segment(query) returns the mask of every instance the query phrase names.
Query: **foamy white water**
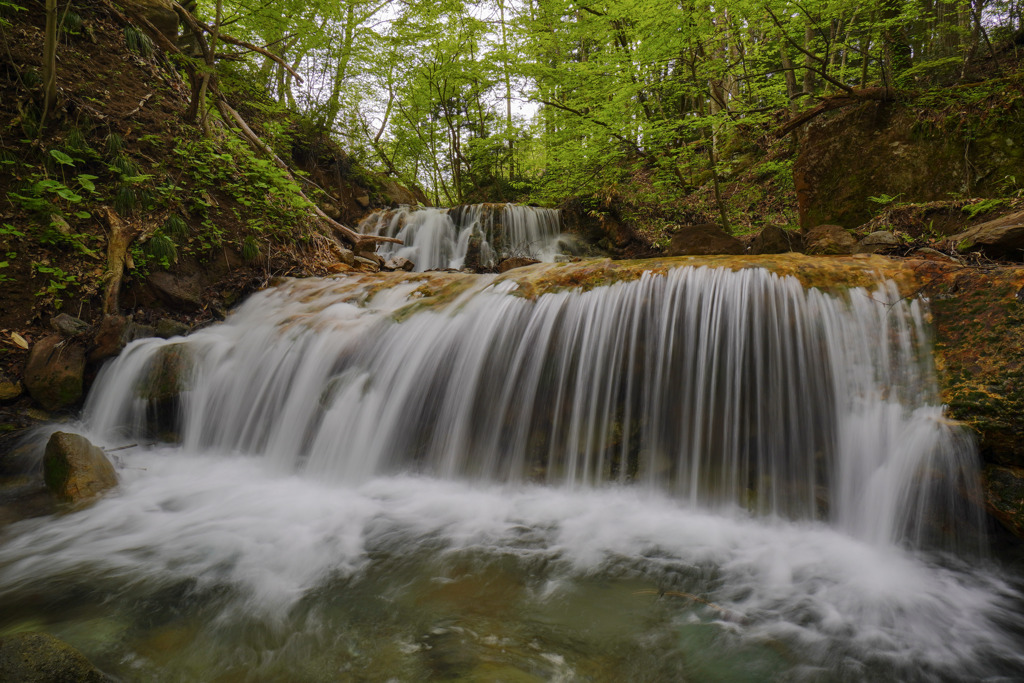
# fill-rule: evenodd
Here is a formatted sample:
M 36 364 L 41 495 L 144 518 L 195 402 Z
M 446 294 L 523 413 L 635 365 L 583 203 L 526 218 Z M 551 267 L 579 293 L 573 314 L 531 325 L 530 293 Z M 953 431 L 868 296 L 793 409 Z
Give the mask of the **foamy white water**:
M 463 267 L 473 238 L 479 239 L 479 264 L 490 268 L 509 257 L 529 257 L 550 263 L 561 250 L 560 214 L 557 210 L 512 204 L 479 204 L 446 209 L 406 207 L 393 211 L 375 212 L 362 221 L 359 227 L 361 233 L 399 238 L 404 244 L 382 243 L 377 251 L 386 258 L 403 257 L 413 262 L 417 271 Z
M 892 284 L 830 296 L 764 272 L 685 268 L 586 292 L 558 292 L 530 300 L 515 295 L 515 284 L 490 277 L 418 276 L 383 292 L 361 279 L 293 281 L 254 296 L 224 323 L 181 339 L 137 341 L 104 369 L 88 401 L 81 428 L 106 447 L 143 443 L 118 455 L 122 486 L 92 507 L 63 517 L 21 522 L 0 536 L 0 630 L 43 622 L 110 671 L 131 680 L 191 680 L 233 676 L 249 680 L 333 680 L 359 675 L 371 680 L 1011 680 L 1024 667 L 1020 581 L 983 560 L 980 511 L 965 501 L 978 492 L 974 446 L 938 406 L 922 301 L 902 301 Z

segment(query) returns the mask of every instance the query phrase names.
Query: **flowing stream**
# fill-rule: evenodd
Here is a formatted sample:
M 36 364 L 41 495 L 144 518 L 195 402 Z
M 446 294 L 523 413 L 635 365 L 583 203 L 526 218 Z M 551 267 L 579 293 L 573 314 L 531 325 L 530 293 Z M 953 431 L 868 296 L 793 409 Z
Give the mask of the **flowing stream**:
M 1024 667 L 1024 620 L 1019 578 L 986 557 L 974 445 L 939 407 L 924 302 L 903 300 L 892 283 L 830 295 L 760 269 L 684 268 L 591 290 L 553 291 L 531 299 L 509 278 L 439 273 L 377 279 L 292 280 L 251 297 L 226 322 L 177 339 L 136 341 L 100 372 L 79 429 L 105 447 L 141 444 L 117 453 L 121 486 L 91 507 L 64 516 L 20 522 L 0 532 L 0 633 L 39 627 L 64 637 L 106 670 L 127 680 L 188 681 L 744 681 L 1017 680 Z
M 572 246 L 569 238 L 561 234 L 559 210 L 512 204 L 479 204 L 458 206 L 450 209 L 406 207 L 393 211 L 376 212 L 363 220 L 359 227 L 360 233 L 399 238 L 403 244 L 382 243 L 377 251 L 386 258 L 408 258 L 419 272 L 438 269 L 461 269 L 471 259 L 475 266 L 489 268 L 510 257 L 524 257 L 550 262 L 566 248 Z

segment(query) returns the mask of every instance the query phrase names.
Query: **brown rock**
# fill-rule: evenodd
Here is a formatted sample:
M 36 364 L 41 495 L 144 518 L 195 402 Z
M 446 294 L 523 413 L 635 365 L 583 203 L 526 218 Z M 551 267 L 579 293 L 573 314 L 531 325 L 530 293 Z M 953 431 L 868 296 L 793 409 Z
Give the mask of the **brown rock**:
M 38 342 L 30 352 L 24 375 L 24 384 L 32 398 L 48 411 L 56 411 L 74 404 L 81 398 L 83 391 L 83 377 L 85 365 L 85 349 L 79 344 L 64 340 L 59 335 L 51 335 Z
M 158 335 L 156 328 L 148 326 L 135 324 L 132 320 L 124 316 L 112 315 L 106 315 L 101 321 L 93 340 L 93 344 L 88 356 L 89 362 L 96 362 L 117 355 L 129 342 L 139 339 Z
M 88 323 L 67 314 L 62 313 L 50 319 L 51 329 L 63 336 L 71 338 L 79 335 L 86 331 L 89 327 Z
M 736 255 L 744 253 L 744 247 L 740 241 L 727 233 L 715 224 L 700 224 L 682 227 L 673 237 L 666 251 L 666 256 L 701 255 L 731 254 Z
M 364 272 L 379 272 L 380 268 L 380 264 L 375 260 L 368 259 L 362 256 L 357 255 L 354 259 L 355 263 L 355 267 Z
M 518 268 L 537 263 L 539 263 L 539 261 L 535 259 L 523 257 L 512 257 L 504 260 L 497 265 L 497 273 L 503 273 L 513 269 Z
M 947 247 L 962 251 L 977 250 L 995 258 L 1006 258 L 1018 261 L 1024 259 L 1024 211 L 1018 211 L 981 224 L 950 237 L 944 243 Z
M 56 431 L 50 438 L 45 449 L 43 464 L 43 473 L 46 486 L 61 499 L 72 502 L 89 500 L 117 485 L 117 476 L 112 465 L 101 449 L 95 446 L 84 437 L 77 434 Z
M 853 235 L 841 226 L 835 225 L 820 225 L 806 232 L 804 237 L 805 247 L 805 252 L 810 255 L 840 255 L 852 253 L 857 241 Z
M 5 401 L 12 400 L 20 396 L 24 390 L 20 381 L 8 378 L 5 374 L 0 373 L 0 401 Z
M 757 255 L 786 253 L 791 252 L 801 252 L 803 248 L 803 238 L 796 230 L 790 231 L 776 225 L 768 225 L 752 239 L 750 246 L 750 253 Z

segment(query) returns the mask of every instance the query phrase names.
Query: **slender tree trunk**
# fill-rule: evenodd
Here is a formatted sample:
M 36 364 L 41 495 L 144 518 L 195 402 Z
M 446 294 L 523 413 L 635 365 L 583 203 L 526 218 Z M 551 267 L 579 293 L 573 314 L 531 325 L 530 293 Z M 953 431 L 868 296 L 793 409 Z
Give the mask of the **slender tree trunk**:
M 43 57 L 43 78 L 44 100 L 43 111 L 40 120 L 40 135 L 48 119 L 56 105 L 57 94 L 56 75 L 57 23 L 57 0 L 45 0 L 46 16 Z

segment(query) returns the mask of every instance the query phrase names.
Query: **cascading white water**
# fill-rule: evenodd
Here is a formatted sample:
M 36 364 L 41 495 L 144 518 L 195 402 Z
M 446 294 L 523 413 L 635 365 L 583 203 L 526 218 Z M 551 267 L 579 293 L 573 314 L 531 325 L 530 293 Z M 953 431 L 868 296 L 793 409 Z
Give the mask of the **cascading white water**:
M 151 341 L 133 346 L 105 370 L 89 400 L 85 418 L 93 431 L 136 439 L 161 431 L 178 433 L 185 450 L 247 453 L 269 457 L 284 467 L 337 481 L 361 481 L 376 474 L 413 470 L 445 478 L 472 477 L 501 481 L 537 478 L 570 486 L 632 481 L 669 489 L 696 506 L 742 505 L 760 513 L 800 518 L 827 518 L 859 537 L 877 542 L 918 541 L 931 529 L 955 534 L 966 519 L 959 487 L 977 488 L 969 442 L 944 420 L 938 407 L 920 302 L 888 304 L 901 298 L 892 283 L 834 298 L 762 270 L 685 269 L 585 292 L 552 293 L 532 301 L 513 295 L 508 281 L 465 296 L 457 306 L 417 313 L 399 324 L 392 317 L 394 307 L 410 303 L 400 289 L 362 309 L 332 281 L 297 281 L 254 297 L 228 323 L 178 342 Z M 167 360 L 169 349 L 182 370 L 180 403 L 153 429 L 155 403 L 139 390 Z
M 88 401 L 81 428 L 104 446 L 143 445 L 119 453 L 121 486 L 91 508 L 55 519 L 22 521 L 0 538 L 0 632 L 40 618 L 107 668 L 131 680 L 189 680 L 221 676 L 262 680 L 337 680 L 355 672 L 369 680 L 987 680 L 1010 680 L 1023 666 L 1024 601 L 1014 579 L 978 558 L 977 485 L 971 440 L 941 418 L 922 301 L 904 301 L 891 283 L 831 296 L 761 270 L 681 268 L 591 290 L 518 297 L 514 280 L 457 274 L 390 276 L 388 289 L 372 278 L 290 281 L 252 297 L 224 323 L 179 339 L 136 341 L 102 371 Z
M 377 251 L 386 258 L 403 257 L 413 262 L 417 271 L 464 267 L 470 249 L 478 249 L 478 264 L 491 268 L 508 257 L 527 257 L 550 262 L 560 251 L 560 216 L 557 210 L 511 204 L 460 205 L 452 209 L 404 207 L 394 211 L 377 212 L 364 219 L 359 226 L 359 232 L 398 238 L 404 244 L 382 243 Z M 474 237 L 480 241 L 478 245 L 473 244 Z

